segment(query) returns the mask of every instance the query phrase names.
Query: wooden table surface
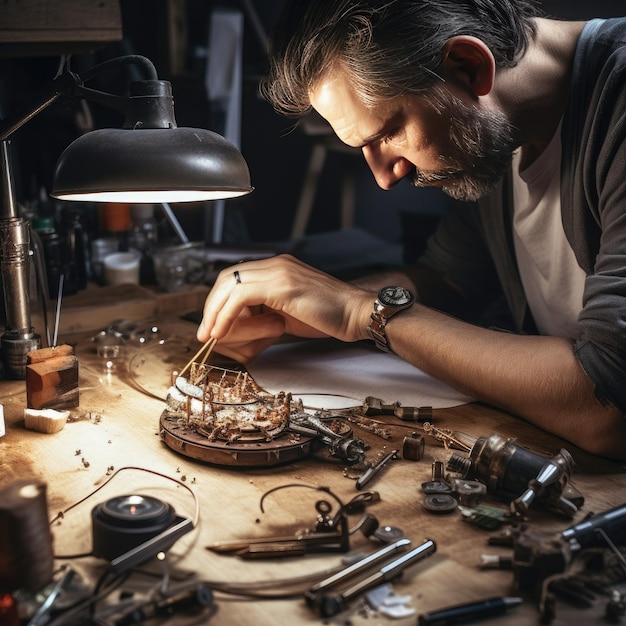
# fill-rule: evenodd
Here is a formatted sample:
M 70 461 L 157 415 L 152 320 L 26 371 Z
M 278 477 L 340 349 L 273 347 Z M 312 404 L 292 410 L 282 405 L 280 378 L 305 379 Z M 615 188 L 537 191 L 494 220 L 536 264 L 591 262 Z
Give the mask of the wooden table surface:
M 159 381 L 140 371 L 144 362 L 167 378 L 173 369 L 180 369 L 197 349 L 194 324 L 168 317 L 158 323 L 165 342 L 160 348 L 153 342 L 141 347 L 127 343 L 109 370 L 87 337 L 61 338 L 75 342 L 80 365 L 80 406 L 72 411 L 72 419 L 61 432 L 49 436 L 24 428 L 25 385 L 23 381 L 0 381 L 0 401 L 4 406 L 7 433 L 0 441 L 0 488 L 19 478 L 39 478 L 47 483 L 48 510 L 51 518 L 91 493 L 116 471 L 124 467 L 146 468 L 180 481 L 197 495 L 200 511 L 199 526 L 176 542 L 167 557 L 174 580 L 183 571 L 206 581 L 235 582 L 281 581 L 308 574 L 319 574 L 337 566 L 346 555 L 330 554 L 253 561 L 207 551 L 208 544 L 241 538 L 293 534 L 298 528 L 312 528 L 316 521 L 315 503 L 326 497 L 318 490 L 290 488 L 274 492 L 264 500 L 264 513 L 259 505 L 265 491 L 293 483 L 328 487 L 346 503 L 358 493 L 351 471 L 323 450 L 296 462 L 262 468 L 218 467 L 180 455 L 164 445 L 159 435 L 159 419 L 165 404 L 145 391 L 158 390 Z M 399 458 L 391 463 L 366 489 L 380 493 L 380 501 L 368 508 L 381 524 L 399 527 L 415 546 L 428 537 L 437 543 L 436 554 L 410 567 L 394 584 L 395 593 L 410 596 L 409 604 L 417 614 L 444 606 L 500 595 L 517 595 L 512 571 L 480 569 L 481 554 L 511 555 L 510 549 L 486 544 L 490 533 L 464 521 L 458 511 L 440 516 L 424 511 L 421 484 L 431 478 L 433 460 L 447 461 L 451 452 L 428 436 L 424 459 L 416 461 Z M 530 523 L 538 529 L 561 531 L 591 512 L 600 513 L 626 501 L 625 466 L 594 457 L 514 417 L 475 402 L 451 409 L 434 411 L 434 424 L 479 438 L 498 433 L 548 458 L 564 447 L 573 455 L 577 469 L 570 483 L 583 494 L 586 503 L 573 519 L 567 519 L 538 507 L 531 508 Z M 90 553 L 92 544 L 91 509 L 111 497 L 131 493 L 148 494 L 172 504 L 180 516 L 192 518 L 195 504 L 188 490 L 159 476 L 134 469 L 121 470 L 99 492 L 71 510 L 52 526 L 55 556 Z M 279 600 L 254 600 L 216 592 L 213 613 L 186 621 L 178 616 L 174 623 L 209 623 L 217 625 L 358 624 L 416 624 L 416 615 L 399 620 L 363 613 L 362 602 L 352 602 L 348 610 L 329 620 L 323 620 L 307 607 L 302 597 Z M 369 455 L 402 447 L 403 438 L 421 427 L 386 417 L 393 438 L 386 440 L 355 428 L 355 435 L 364 438 L 370 446 Z M 604 613 L 604 599 L 591 609 L 579 610 L 559 601 L 555 624 L 591 623 Z M 523 605 L 494 621 L 499 624 L 538 624 L 537 603 L 527 597 Z M 69 561 L 87 579 L 105 570 L 107 563 L 102 559 L 88 557 Z M 351 553 L 368 554 L 381 547 L 359 532 L 351 536 Z M 502 507 L 507 505 L 489 497 L 488 503 Z M 359 516 L 350 516 L 351 525 Z

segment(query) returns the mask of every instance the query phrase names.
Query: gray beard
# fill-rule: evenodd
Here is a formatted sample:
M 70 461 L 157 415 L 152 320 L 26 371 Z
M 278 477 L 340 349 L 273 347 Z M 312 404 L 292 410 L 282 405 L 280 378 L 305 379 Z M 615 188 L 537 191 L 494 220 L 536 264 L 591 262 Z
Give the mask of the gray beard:
M 445 90 L 440 90 L 439 99 L 444 101 L 443 106 L 438 109 L 447 112 L 450 118 L 450 138 L 454 154 L 442 157 L 446 165 L 441 169 L 433 171 L 415 170 L 411 183 L 417 187 L 430 186 L 437 183 L 447 195 L 457 200 L 475 201 L 491 192 L 511 165 L 513 152 L 518 146 L 512 127 L 504 115 L 497 112 L 482 112 L 468 106 Z

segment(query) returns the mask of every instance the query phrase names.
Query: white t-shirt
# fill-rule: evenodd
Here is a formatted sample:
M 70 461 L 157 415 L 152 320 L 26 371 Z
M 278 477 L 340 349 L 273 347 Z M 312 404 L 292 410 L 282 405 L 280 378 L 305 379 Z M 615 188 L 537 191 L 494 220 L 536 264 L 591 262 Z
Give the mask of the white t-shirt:
M 538 329 L 542 335 L 558 336 L 575 338 L 578 315 L 581 311 L 585 273 L 577 263 L 574 253 L 564 233 L 561 217 L 560 186 L 561 147 L 560 125 L 551 142 L 542 154 L 525 170 L 519 172 L 520 150 L 514 154 L 513 168 L 514 219 L 513 226 L 515 251 L 522 282 L 530 309 Z

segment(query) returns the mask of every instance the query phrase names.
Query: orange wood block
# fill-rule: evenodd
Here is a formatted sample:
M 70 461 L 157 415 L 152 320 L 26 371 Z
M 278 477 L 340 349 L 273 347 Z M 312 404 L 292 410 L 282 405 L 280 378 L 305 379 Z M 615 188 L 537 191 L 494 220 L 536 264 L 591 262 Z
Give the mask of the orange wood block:
M 27 407 L 34 409 L 52 408 L 57 409 L 64 409 L 79 406 L 78 360 L 71 346 L 67 345 L 62 345 L 55 348 L 45 348 L 28 353 L 26 371 Z

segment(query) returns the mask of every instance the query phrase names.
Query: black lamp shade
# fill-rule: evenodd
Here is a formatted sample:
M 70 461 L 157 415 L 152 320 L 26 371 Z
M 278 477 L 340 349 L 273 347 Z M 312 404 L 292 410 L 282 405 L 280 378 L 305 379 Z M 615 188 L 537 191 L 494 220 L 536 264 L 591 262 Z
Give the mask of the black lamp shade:
M 141 203 L 179 202 L 209 200 L 240 196 L 252 191 L 248 166 L 238 149 L 220 135 L 204 129 L 169 128 L 105 129 L 95 130 L 80 137 L 65 149 L 57 163 L 51 196 L 65 200 Z

